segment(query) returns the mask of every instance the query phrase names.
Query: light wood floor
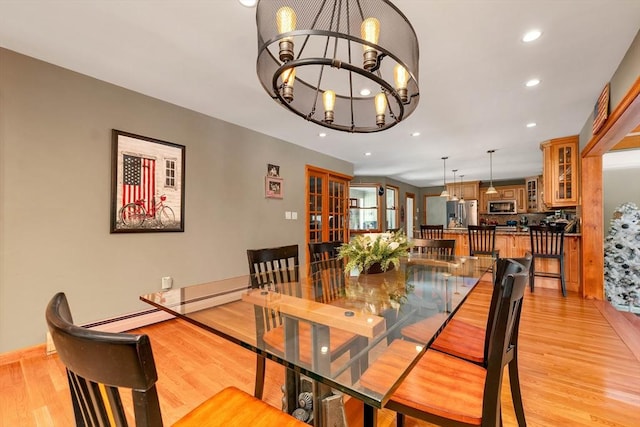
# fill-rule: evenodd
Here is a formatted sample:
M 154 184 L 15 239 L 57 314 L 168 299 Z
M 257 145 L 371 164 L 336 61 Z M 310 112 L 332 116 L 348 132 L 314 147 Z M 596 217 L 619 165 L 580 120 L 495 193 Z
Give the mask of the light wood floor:
M 603 303 L 581 299 L 571 293 L 565 300 L 554 290 L 536 289 L 535 294 L 526 294 L 520 337 L 520 370 L 525 411 L 529 426 L 640 426 L 640 337 L 637 329 L 627 329 Z M 187 411 L 212 394 L 231 384 L 252 393 L 255 355 L 178 319 L 140 329 L 151 337 L 160 379 L 158 385 L 165 425 L 169 425 Z M 46 356 L 42 347 L 21 353 L 23 357 L 0 355 L 0 426 L 73 426 L 73 420 L 65 373 L 56 355 Z M 280 405 L 283 368 L 268 361 L 265 400 L 276 407 Z M 478 289 L 458 315 L 482 325 L 488 294 L 486 289 Z M 503 387 L 503 413 L 505 426 L 516 426 L 507 383 Z M 347 416 L 350 426 L 361 426 L 361 406 L 353 399 L 347 402 Z M 393 412 L 379 410 L 379 426 L 386 427 L 395 426 Z M 407 426 L 425 426 L 430 425 L 409 418 Z

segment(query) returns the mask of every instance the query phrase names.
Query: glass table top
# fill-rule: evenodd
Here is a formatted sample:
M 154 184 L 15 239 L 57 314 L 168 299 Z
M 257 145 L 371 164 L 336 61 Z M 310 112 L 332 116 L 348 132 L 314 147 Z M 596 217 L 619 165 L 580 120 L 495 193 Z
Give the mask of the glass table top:
M 393 391 L 471 291 L 495 262 L 491 257 L 442 257 L 420 254 L 407 257 L 401 260 L 400 265 L 380 274 L 362 274 L 354 277 L 342 270 L 343 260 L 329 259 L 311 264 L 309 275 L 295 282 L 278 283 L 278 273 L 260 273 L 247 280 L 248 288 L 236 291 L 222 292 L 219 281 L 141 295 L 141 300 L 188 321 L 335 389 L 355 397 L 374 407 L 382 408 Z M 411 325 L 419 329 L 421 338 L 410 338 L 416 343 L 414 355 L 407 359 L 413 361 L 397 368 L 397 380 L 374 391 L 364 388 L 358 381 L 359 376 L 385 349 L 395 339 L 410 339 L 403 335 L 403 329 Z M 483 280 L 491 280 L 490 273 Z

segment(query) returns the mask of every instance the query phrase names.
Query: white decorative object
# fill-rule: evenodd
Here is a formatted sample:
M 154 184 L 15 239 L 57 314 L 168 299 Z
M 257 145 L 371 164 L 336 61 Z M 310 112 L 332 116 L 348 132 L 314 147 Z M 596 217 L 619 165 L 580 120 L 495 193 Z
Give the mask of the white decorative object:
M 614 213 L 608 235 L 605 239 L 604 251 L 605 255 L 604 277 L 605 283 L 605 295 L 608 301 L 618 310 L 640 313 L 640 211 L 635 203 L 627 202 L 618 207 Z

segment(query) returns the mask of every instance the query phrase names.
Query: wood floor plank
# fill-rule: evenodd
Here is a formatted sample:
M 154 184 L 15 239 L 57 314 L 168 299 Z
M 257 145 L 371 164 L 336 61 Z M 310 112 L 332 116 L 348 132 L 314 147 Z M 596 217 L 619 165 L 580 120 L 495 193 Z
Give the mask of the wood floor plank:
M 634 427 L 640 425 L 640 361 L 634 352 L 634 341 L 640 339 L 631 322 L 625 321 L 629 328 L 620 334 L 611 324 L 624 328 L 625 323 L 615 319 L 615 313 L 604 314 L 599 302 L 581 299 L 574 292 L 563 298 L 556 290 L 537 288 L 535 293 L 525 295 L 520 333 L 520 370 L 521 386 L 528 426 L 553 427 L 557 426 Z M 183 321 L 175 319 L 133 331 L 146 333 L 150 335 L 159 376 L 158 388 L 165 425 L 169 425 L 211 395 L 231 384 L 251 394 L 254 385 L 255 355 L 247 350 Z M 73 426 L 72 412 L 65 371 L 56 355 L 44 356 L 44 345 L 40 353 L 28 348 L 23 357 L 15 354 L 0 356 L 0 425 L 1 427 Z M 490 284 L 479 286 L 471 295 L 456 315 L 482 327 L 485 323 L 491 289 Z M 265 402 L 280 407 L 282 394 L 280 389 L 284 376 L 284 368 L 267 360 Z M 504 426 L 517 426 L 506 377 L 502 397 Z M 346 414 L 351 426 L 362 426 L 362 403 L 346 398 Z M 378 414 L 379 427 L 395 426 L 395 413 L 382 409 Z M 408 418 L 407 427 L 424 427 L 432 424 Z M 130 403 L 130 396 L 123 395 L 124 404 Z

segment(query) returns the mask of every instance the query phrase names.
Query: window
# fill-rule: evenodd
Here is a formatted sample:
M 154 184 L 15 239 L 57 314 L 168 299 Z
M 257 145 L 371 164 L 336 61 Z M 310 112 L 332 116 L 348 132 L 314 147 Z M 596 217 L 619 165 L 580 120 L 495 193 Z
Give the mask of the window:
M 399 228 L 398 221 L 398 198 L 399 188 L 391 186 L 387 186 L 386 191 L 386 230 L 397 229 Z
M 368 231 L 375 232 L 380 231 L 379 204 L 379 191 L 382 187 L 370 184 L 351 184 L 349 191 L 349 228 L 353 231 Z
M 165 159 L 165 187 L 175 188 L 176 166 L 176 160 L 172 159 Z

